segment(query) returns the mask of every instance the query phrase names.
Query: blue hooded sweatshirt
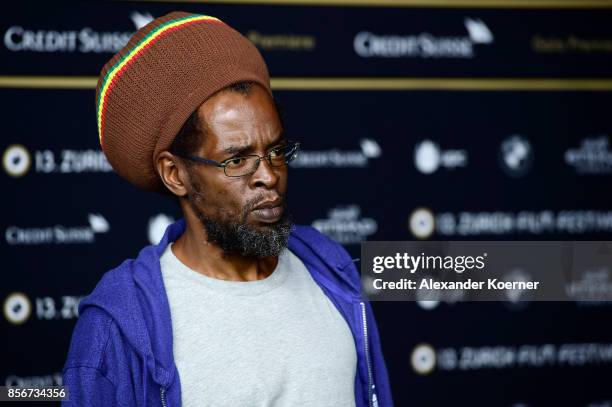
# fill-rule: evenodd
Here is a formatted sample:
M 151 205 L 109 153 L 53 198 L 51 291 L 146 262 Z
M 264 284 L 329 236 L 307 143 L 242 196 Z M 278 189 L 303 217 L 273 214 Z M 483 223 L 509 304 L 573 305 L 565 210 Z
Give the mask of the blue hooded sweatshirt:
M 173 357 L 172 325 L 169 304 L 163 281 L 159 259 L 169 243 L 178 239 L 186 229 L 184 219 L 169 226 L 159 244 L 145 247 L 136 258 L 128 260 L 104 275 L 92 293 L 79 303 L 79 318 L 74 330 L 67 359 L 63 371 L 63 381 L 69 392 L 69 401 L 63 402 L 63 406 L 152 406 L 177 407 L 181 405 L 181 390 L 179 376 Z M 311 227 L 295 225 L 290 235 L 288 247 L 306 266 L 315 281 L 330 299 L 347 322 L 353 335 L 358 356 L 355 383 L 355 399 L 357 407 L 392 407 L 392 397 L 376 324 L 370 305 L 361 295 L 359 275 L 353 261 L 343 247 Z

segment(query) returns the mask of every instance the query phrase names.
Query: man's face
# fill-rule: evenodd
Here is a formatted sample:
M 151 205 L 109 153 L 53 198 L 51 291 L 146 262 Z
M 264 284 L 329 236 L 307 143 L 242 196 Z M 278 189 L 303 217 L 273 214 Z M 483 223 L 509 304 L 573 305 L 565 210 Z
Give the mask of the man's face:
M 192 208 L 205 227 L 209 242 L 219 245 L 226 254 L 237 254 L 259 258 L 277 255 L 286 244 L 291 224 L 285 209 L 285 196 L 287 185 L 287 166 L 272 167 L 267 160 L 261 160 L 255 173 L 241 177 L 227 177 L 222 168 L 206 165 L 191 166 L 188 172 L 190 184 L 188 198 Z M 221 162 L 230 158 L 254 154 L 261 156 L 285 141 L 282 127 L 274 102 L 266 91 L 258 85 L 254 85 L 248 95 L 230 91 L 222 91 L 205 102 L 197 111 L 207 125 L 202 145 L 196 155 Z

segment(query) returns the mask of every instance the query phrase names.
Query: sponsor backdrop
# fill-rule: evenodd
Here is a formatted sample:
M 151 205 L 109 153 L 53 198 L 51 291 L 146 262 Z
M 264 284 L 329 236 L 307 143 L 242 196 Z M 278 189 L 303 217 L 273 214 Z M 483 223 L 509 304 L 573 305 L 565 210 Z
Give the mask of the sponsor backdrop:
M 61 374 L 80 299 L 91 291 L 104 272 L 160 238 L 166 226 L 181 214 L 173 199 L 135 189 L 112 172 L 99 147 L 94 116 L 94 88 L 100 68 L 137 28 L 175 8 L 217 16 L 240 30 L 258 46 L 269 64 L 276 96 L 285 107 L 288 135 L 304 146 L 290 173 L 289 204 L 297 223 L 310 224 L 342 243 L 354 257 L 359 257 L 361 240 L 612 240 L 612 119 L 612 5 L 603 0 L 472 1 L 320 2 L 287 1 L 187 3 L 125 2 L 3 5 L 0 22 L 0 102 L 2 119 L 0 185 L 4 197 L 0 222 L 2 334 L 0 385 L 61 385 Z M 452 299 L 433 302 L 380 302 L 374 303 L 397 406 L 475 405 L 498 406 L 612 406 L 612 309 L 609 303 L 453 303 Z M 610 283 L 612 268 L 593 270 L 585 284 L 599 287 Z

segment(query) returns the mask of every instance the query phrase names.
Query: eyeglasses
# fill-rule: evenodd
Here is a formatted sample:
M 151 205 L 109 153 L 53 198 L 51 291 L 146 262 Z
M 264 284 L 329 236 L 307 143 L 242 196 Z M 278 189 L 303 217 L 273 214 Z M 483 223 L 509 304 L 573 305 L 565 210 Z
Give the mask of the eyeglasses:
M 230 158 L 220 162 L 202 157 L 178 155 L 182 158 L 204 164 L 214 165 L 223 169 L 226 176 L 231 177 L 241 177 L 253 174 L 257 171 L 259 164 L 262 159 L 266 159 L 269 164 L 273 167 L 280 167 L 284 166 L 296 158 L 300 146 L 299 142 L 289 141 L 287 144 L 273 148 L 268 153 L 263 156 L 255 155 L 256 154 Z

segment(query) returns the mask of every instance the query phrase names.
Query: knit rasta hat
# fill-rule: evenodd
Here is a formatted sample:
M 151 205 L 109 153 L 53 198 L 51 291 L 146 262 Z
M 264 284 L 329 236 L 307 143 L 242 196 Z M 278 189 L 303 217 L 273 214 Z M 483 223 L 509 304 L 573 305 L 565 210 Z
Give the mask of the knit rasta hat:
M 260 84 L 271 94 L 267 67 L 262 57 L 254 45 L 238 32 L 215 17 L 179 12 L 172 12 L 151 22 L 137 31 L 125 46 L 106 63 L 100 73 L 96 90 L 96 107 L 99 141 L 108 160 L 117 173 L 138 187 L 161 192 L 166 190 L 154 166 L 154 160 L 161 151 L 167 150 L 187 119 L 202 103 L 216 92 L 236 82 L 249 81 Z

